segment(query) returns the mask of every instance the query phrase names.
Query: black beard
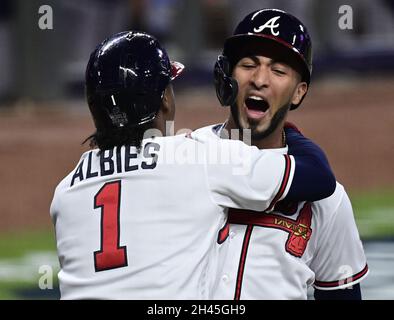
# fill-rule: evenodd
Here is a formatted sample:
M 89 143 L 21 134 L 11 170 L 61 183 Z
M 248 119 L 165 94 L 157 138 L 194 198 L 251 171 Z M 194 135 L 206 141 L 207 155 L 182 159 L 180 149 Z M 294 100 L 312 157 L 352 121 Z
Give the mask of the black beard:
M 279 125 L 284 119 L 289 109 L 290 105 L 291 104 L 286 104 L 279 108 L 279 109 L 274 115 L 268 128 L 262 132 L 256 132 L 257 123 L 256 126 L 252 124 L 250 129 L 251 131 L 251 136 L 252 140 L 259 140 L 263 139 L 267 137 L 275 131 Z M 245 129 L 240 126 L 238 110 L 236 104 L 232 104 L 234 105 L 231 105 L 231 112 L 236 125 L 239 129 Z

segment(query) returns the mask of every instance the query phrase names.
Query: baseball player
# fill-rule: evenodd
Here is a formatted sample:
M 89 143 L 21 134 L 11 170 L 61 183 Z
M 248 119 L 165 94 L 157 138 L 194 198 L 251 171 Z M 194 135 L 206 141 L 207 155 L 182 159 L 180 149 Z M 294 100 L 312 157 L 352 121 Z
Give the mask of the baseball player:
M 222 241 L 228 238 L 229 248 L 214 297 L 220 299 L 307 299 L 307 288 L 313 284 L 315 299 L 361 299 L 360 282 L 368 275 L 368 267 L 353 215 L 352 206 L 343 186 L 337 183 L 334 194 L 319 201 L 279 201 L 273 211 L 265 214 L 248 214 L 247 210 L 229 209 L 229 227 L 222 234 Z M 272 9 L 264 9 L 250 13 L 238 24 L 233 35 L 225 41 L 223 53 L 218 59 L 214 69 L 217 96 L 222 105 L 231 107 L 231 114 L 224 124 L 199 129 L 197 133 L 215 139 L 227 137 L 232 129 L 250 129 L 252 133 L 252 144 L 261 148 L 271 148 L 280 154 L 301 154 L 310 148 L 302 143 L 303 136 L 296 137 L 297 145 L 288 139 L 293 138 L 295 128 L 285 122 L 288 110 L 297 108 L 303 100 L 309 86 L 312 69 L 312 45 L 307 29 L 297 18 L 283 11 Z M 309 183 L 310 176 L 304 176 L 306 190 L 317 187 Z
M 86 69 L 86 88 L 88 104 L 97 130 L 89 139 L 94 149 L 84 153 L 75 168 L 60 182 L 55 191 L 50 210 L 56 233 L 57 248 L 61 269 L 58 275 L 61 299 L 211 299 L 216 273 L 220 268 L 219 251 L 215 245 L 227 219 L 227 207 L 260 211 L 272 208 L 276 202 L 286 197 L 293 198 L 299 195 L 308 200 L 309 192 L 298 191 L 302 185 L 295 185 L 293 181 L 300 181 L 300 176 L 313 172 L 315 185 L 325 185 L 320 189 L 318 197 L 325 197 L 335 192 L 331 185 L 334 178 L 325 161 L 321 161 L 322 152 L 312 146 L 303 157 L 284 155 L 269 151 L 261 151 L 240 141 L 209 139 L 204 135 L 162 136 L 167 120 L 174 120 L 175 102 L 171 83 L 182 71 L 181 64 L 170 61 L 166 52 L 154 37 L 140 32 L 123 32 L 106 39 L 92 53 Z

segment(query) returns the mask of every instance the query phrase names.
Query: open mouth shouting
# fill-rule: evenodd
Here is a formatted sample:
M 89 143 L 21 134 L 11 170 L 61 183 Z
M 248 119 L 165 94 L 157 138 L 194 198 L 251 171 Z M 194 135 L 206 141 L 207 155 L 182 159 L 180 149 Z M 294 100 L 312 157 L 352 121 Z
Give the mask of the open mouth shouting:
M 270 107 L 268 102 L 263 98 L 255 95 L 248 96 L 245 100 L 246 111 L 248 118 L 258 120 L 262 119 L 268 112 L 269 107 Z

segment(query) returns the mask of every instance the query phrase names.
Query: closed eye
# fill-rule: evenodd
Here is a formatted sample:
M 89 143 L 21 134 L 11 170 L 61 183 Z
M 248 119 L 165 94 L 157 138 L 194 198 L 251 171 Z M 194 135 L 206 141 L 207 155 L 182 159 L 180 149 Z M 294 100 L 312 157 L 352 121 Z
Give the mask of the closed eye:
M 280 69 L 275 69 L 274 67 L 273 71 L 278 74 L 281 75 L 285 75 L 286 73 L 286 72 Z
M 242 64 L 242 67 L 247 69 L 251 69 L 256 67 L 256 65 L 254 64 Z
M 258 58 L 254 56 L 243 57 L 239 62 L 239 66 L 243 68 L 248 70 L 249 69 L 253 69 L 257 67 L 260 63 Z
M 288 73 L 288 69 L 286 64 L 279 62 L 274 62 L 271 66 L 273 72 L 274 72 L 279 75 L 284 75 Z

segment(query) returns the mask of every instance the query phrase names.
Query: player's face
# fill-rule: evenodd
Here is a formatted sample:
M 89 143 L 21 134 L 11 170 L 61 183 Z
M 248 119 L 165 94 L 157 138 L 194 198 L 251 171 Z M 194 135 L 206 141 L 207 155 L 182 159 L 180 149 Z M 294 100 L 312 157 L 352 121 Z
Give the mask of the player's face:
M 237 80 L 239 88 L 235 106 L 232 106 L 232 115 L 238 126 L 242 129 L 251 129 L 252 138 L 256 139 L 260 139 L 265 137 L 274 131 L 284 118 L 291 104 L 298 104 L 307 89 L 307 84 L 304 82 L 300 82 L 301 78 L 298 72 L 287 64 L 260 55 L 245 57 L 238 61 L 233 70 L 233 77 Z

